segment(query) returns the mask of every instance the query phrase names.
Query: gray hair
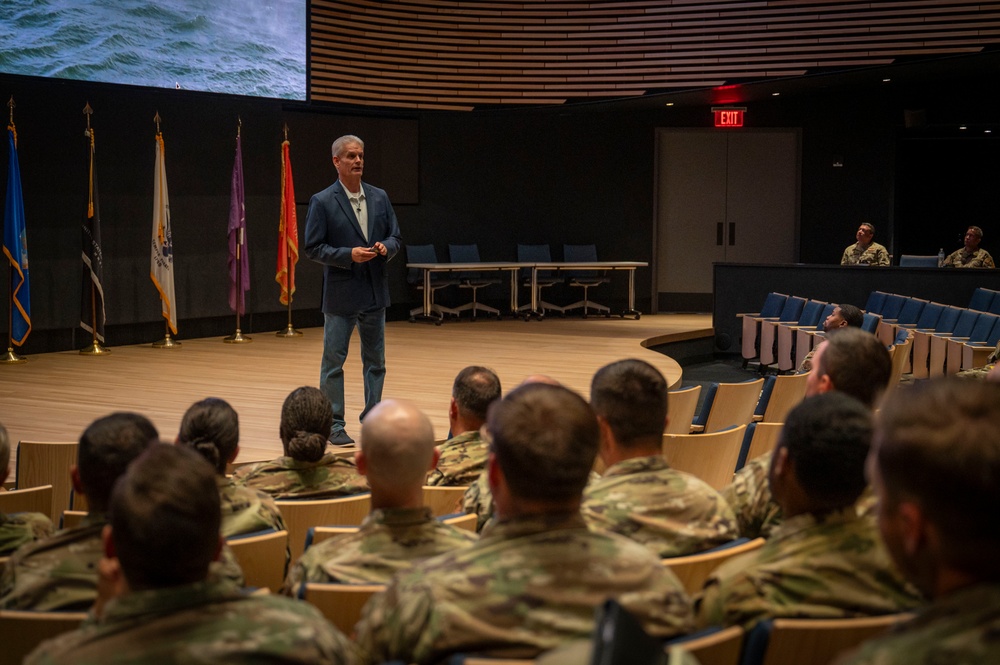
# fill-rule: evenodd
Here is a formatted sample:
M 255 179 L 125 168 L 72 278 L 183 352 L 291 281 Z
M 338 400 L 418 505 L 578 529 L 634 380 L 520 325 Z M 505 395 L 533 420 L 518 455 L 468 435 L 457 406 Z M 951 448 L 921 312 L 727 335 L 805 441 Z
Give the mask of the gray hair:
M 358 143 L 364 149 L 364 141 L 355 135 L 345 135 L 336 139 L 333 143 L 331 149 L 332 153 L 332 157 L 337 158 L 343 151 L 345 146 L 349 143 Z
M 973 225 L 968 227 L 967 231 L 973 231 L 977 235 L 980 240 L 983 238 L 983 232 L 981 228 Z

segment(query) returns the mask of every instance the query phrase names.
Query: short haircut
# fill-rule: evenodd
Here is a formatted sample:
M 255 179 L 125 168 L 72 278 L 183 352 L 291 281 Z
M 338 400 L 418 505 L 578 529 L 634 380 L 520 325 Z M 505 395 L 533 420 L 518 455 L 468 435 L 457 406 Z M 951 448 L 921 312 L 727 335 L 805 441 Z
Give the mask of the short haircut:
M 85 429 L 79 441 L 77 456 L 77 469 L 90 510 L 100 512 L 107 510 L 108 503 L 115 481 L 124 474 L 128 465 L 152 444 L 158 441 L 159 435 L 154 425 L 145 417 L 139 414 L 127 412 L 116 412 L 96 420 Z
M 836 391 L 808 397 L 788 413 L 779 438 L 778 448 L 786 448 L 789 460 L 793 463 L 797 480 L 815 508 L 831 510 L 848 506 L 855 502 L 866 486 L 865 463 L 871 444 L 873 427 L 871 411 L 857 399 Z
M 1000 498 L 1000 385 L 984 381 L 951 377 L 920 382 L 904 390 L 897 390 L 885 400 L 877 417 L 874 441 L 875 459 L 889 505 L 896 505 L 900 499 L 914 500 L 942 535 L 940 541 L 948 564 L 982 579 L 1000 580 L 1000 569 L 996 565 L 1000 552 L 1000 531 L 993 527 Z
M 647 362 L 636 359 L 626 359 L 609 364 L 599 369 L 592 379 L 590 402 L 596 414 L 606 420 L 618 442 L 624 446 L 650 439 L 660 440 L 664 430 L 668 406 L 668 388 L 666 380 L 657 368 Z
M 861 309 L 849 303 L 843 303 L 838 305 L 841 311 L 841 317 L 847 322 L 848 326 L 860 328 L 864 321 L 864 315 Z
M 354 135 L 345 135 L 338 138 L 333 142 L 331 147 L 332 157 L 337 157 L 342 154 L 347 144 L 352 143 L 358 143 L 364 150 L 364 141 Z
M 983 232 L 981 228 L 973 225 L 968 227 L 967 232 L 972 231 L 978 236 L 980 240 L 983 238 Z
M 400 400 L 384 400 L 370 411 L 361 426 L 360 449 L 366 460 L 369 485 L 383 487 L 389 486 L 406 487 L 423 484 L 432 461 L 434 452 L 434 430 L 429 418 L 413 404 Z
M 452 394 L 460 413 L 464 417 L 476 420 L 481 423 L 485 421 L 490 405 L 501 397 L 501 387 L 500 380 L 494 371 L 486 367 L 474 366 L 469 366 L 459 372 L 454 381 Z
M 868 222 L 863 222 L 858 226 L 863 227 L 867 227 L 872 234 L 873 236 L 875 232 L 875 227 L 872 223 Z
M 133 589 L 173 587 L 205 580 L 219 544 L 221 519 L 220 496 L 211 466 L 195 452 L 183 447 L 157 443 L 135 460 L 116 484 L 111 498 L 109 519 L 112 529 L 112 539 L 126 579 Z
M 558 502 L 580 497 L 589 477 L 598 450 L 599 430 L 593 410 L 583 398 L 565 387 L 538 383 L 519 386 L 491 407 L 487 421 L 487 429 L 491 442 L 491 449 L 502 472 L 512 495 L 524 499 Z
M 888 351 L 873 334 L 853 327 L 843 327 L 829 332 L 821 355 L 813 371 L 829 375 L 835 390 L 848 394 L 872 408 L 888 385 L 891 374 L 891 357 Z
M 193 404 L 183 416 L 178 437 L 178 443 L 192 448 L 208 460 L 220 475 L 225 473 L 227 464 L 237 449 L 239 442 L 239 425 L 237 413 L 226 401 L 218 398 L 207 398 Z
M 1 422 L 0 425 L 0 475 L 9 467 L 11 451 L 9 436 L 7 430 Z
M 296 388 L 287 396 L 282 406 L 279 433 L 283 446 L 284 454 L 297 460 L 307 462 L 318 462 L 325 454 L 329 435 L 333 424 L 333 416 L 330 401 L 318 388 L 307 386 Z

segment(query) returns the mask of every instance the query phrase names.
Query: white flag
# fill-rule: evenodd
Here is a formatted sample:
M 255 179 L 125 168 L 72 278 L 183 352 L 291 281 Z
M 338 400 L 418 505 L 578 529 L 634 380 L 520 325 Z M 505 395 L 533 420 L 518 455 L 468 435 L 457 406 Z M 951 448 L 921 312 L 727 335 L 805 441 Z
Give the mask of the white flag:
M 166 319 L 173 334 L 177 334 L 177 321 L 173 271 L 173 255 L 167 184 L 165 168 L 163 139 L 161 133 L 156 134 L 156 158 L 154 170 L 154 200 L 151 251 L 151 269 L 150 276 L 159 293 L 162 305 L 162 315 Z

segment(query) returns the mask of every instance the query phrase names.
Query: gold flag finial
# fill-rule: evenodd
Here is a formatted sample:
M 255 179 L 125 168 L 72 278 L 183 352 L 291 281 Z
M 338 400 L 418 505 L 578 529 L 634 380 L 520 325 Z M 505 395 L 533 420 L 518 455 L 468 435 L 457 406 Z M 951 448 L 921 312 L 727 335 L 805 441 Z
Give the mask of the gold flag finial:
M 160 129 L 161 119 L 157 109 L 157 111 L 153 119 L 156 125 L 157 133 L 157 134 L 161 133 Z
M 83 114 L 86 116 L 87 123 L 87 127 L 85 131 L 85 136 L 91 136 L 91 125 L 90 120 L 94 111 L 87 101 L 83 110 Z

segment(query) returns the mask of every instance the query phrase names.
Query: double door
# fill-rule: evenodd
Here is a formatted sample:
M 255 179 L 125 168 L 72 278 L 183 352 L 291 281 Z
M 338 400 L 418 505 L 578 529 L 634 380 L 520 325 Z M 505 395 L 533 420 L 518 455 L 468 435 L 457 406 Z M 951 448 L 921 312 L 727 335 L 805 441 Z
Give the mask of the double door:
M 796 129 L 727 130 L 677 129 L 658 129 L 657 134 L 657 197 L 656 276 L 658 309 L 663 311 L 680 310 L 710 310 L 714 262 L 777 264 L 795 262 L 797 258 L 799 214 L 800 158 L 800 131 Z

